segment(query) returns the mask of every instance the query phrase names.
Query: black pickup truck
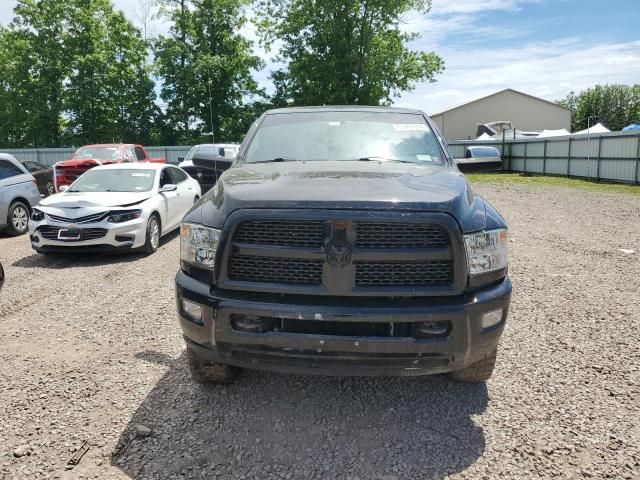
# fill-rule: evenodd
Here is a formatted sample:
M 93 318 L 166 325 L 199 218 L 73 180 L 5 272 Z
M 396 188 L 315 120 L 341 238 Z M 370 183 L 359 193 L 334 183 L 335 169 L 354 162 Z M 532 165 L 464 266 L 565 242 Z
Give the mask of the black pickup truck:
M 511 285 L 507 272 L 507 232 L 505 222 L 489 203 L 473 192 L 431 120 L 421 111 L 379 107 L 308 107 L 271 110 L 262 115 L 249 130 L 232 165 L 184 218 L 180 233 L 181 267 L 176 277 L 177 309 L 187 346 L 187 359 L 195 382 L 230 383 L 243 368 L 307 374 L 352 375 L 416 375 L 448 373 L 458 381 L 484 381 L 491 376 L 510 304 Z M 478 170 L 481 164 L 459 166 Z

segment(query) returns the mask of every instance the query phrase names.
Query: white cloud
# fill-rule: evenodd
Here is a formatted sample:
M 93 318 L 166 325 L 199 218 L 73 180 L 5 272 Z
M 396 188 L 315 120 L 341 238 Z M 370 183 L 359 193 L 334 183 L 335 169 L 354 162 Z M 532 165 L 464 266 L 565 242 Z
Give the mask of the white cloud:
M 429 113 L 434 113 L 506 88 L 512 88 L 553 101 L 564 97 L 571 90 L 578 91 L 592 86 L 597 83 L 636 83 L 640 75 L 640 40 L 626 43 L 603 43 L 591 45 L 577 38 L 535 43 L 499 50 L 478 48 L 459 50 L 438 50 L 447 61 L 447 68 L 436 84 L 420 84 L 415 91 L 403 95 L 397 104 L 422 109 Z

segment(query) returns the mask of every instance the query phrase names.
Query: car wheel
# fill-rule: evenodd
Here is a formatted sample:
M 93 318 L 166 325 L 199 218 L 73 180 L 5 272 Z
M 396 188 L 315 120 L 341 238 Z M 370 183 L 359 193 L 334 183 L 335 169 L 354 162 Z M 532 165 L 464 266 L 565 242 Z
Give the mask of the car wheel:
M 197 383 L 204 384 L 208 383 L 223 384 L 230 384 L 234 382 L 242 370 L 237 367 L 210 362 L 199 357 L 191 347 L 187 346 L 187 361 L 191 374 L 193 380 Z
M 7 226 L 7 232 L 11 235 L 17 236 L 26 233 L 28 229 L 28 225 L 29 215 L 30 215 L 28 206 L 19 201 L 15 201 L 10 207 L 8 211 Z
M 55 187 L 53 183 L 54 182 L 49 182 L 46 184 L 46 188 L 47 196 L 53 195 L 55 192 Z
M 161 227 L 159 218 L 156 214 L 152 214 L 149 219 L 147 224 L 146 235 L 146 240 L 143 249 L 147 254 L 151 254 L 157 251 L 160 241 L 160 237 Z
M 492 374 L 495 366 L 497 354 L 497 349 L 489 353 L 482 359 L 461 370 L 455 371 L 450 374 L 452 379 L 459 382 L 482 382 L 488 380 Z

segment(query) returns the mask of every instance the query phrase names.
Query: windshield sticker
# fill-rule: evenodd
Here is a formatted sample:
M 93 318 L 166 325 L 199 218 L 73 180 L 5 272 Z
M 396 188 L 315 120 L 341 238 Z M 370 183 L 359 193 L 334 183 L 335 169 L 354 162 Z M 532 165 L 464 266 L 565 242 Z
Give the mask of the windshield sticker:
M 144 177 L 148 178 L 152 175 L 150 173 L 140 172 L 134 172 L 133 174 L 132 172 L 132 177 Z
M 433 160 L 432 156 L 428 155 L 424 155 L 418 154 L 416 156 L 417 160 L 428 162 L 433 162 Z
M 421 131 L 430 132 L 430 131 L 429 127 L 425 124 L 392 124 L 395 131 Z

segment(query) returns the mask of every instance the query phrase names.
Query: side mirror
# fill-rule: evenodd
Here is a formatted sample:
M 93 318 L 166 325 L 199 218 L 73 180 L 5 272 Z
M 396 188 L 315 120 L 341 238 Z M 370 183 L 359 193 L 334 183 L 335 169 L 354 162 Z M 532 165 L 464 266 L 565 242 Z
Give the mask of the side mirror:
M 195 166 L 202 168 L 214 170 L 225 170 L 237 159 L 234 157 L 222 157 L 214 155 L 204 154 L 197 154 L 193 157 L 192 161 Z
M 64 192 L 69 189 L 69 186 L 67 185 L 63 185 L 59 187 L 58 190 L 60 193 Z
M 173 184 L 165 184 L 164 186 L 160 187 L 159 191 L 160 193 L 176 191 L 177 189 L 177 185 Z
M 464 173 L 474 173 L 498 171 L 502 171 L 503 167 L 503 163 L 500 157 L 483 157 L 479 158 L 473 158 L 455 159 L 455 161 L 459 170 Z
M 183 162 L 185 157 L 184 156 L 181 156 L 177 157 L 178 164 L 179 163 Z

